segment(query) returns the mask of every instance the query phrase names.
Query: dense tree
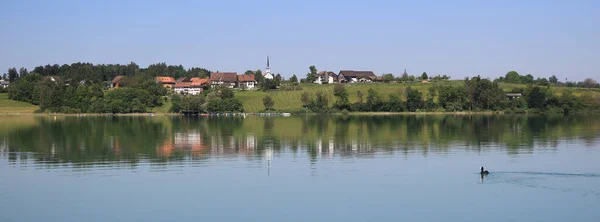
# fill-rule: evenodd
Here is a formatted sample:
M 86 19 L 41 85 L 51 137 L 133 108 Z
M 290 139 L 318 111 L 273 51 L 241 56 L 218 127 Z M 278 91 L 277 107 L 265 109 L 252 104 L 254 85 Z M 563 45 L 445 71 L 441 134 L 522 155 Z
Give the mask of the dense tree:
M 275 104 L 274 100 L 268 95 L 263 98 L 263 104 L 265 108 L 265 110 L 269 111 L 270 110 L 274 110 L 273 108 Z
M 284 79 L 283 78 L 280 74 L 277 74 L 274 79 L 274 84 L 277 86 L 279 86 Z
M 65 95 L 65 91 L 61 82 L 46 81 L 41 84 L 40 89 L 40 94 L 39 99 L 40 107 L 41 111 L 49 110 L 53 112 L 61 112 L 61 108 L 64 104 Z
M 120 88 L 108 91 L 104 97 L 105 101 L 105 111 L 112 113 L 142 113 L 153 107 L 150 94 L 146 91 L 142 89 L 134 88 L 128 88 Z
M 175 113 L 179 113 L 181 111 L 182 107 L 181 103 L 182 101 L 181 96 L 177 95 L 179 94 L 174 94 L 171 98 L 171 108 L 170 106 L 169 112 Z
M 201 95 L 188 95 L 190 96 L 185 96 L 181 98 L 180 107 L 180 111 L 186 113 L 202 113 L 206 111 L 204 109 L 203 111 L 203 106 L 205 103 L 205 97 Z M 174 111 L 178 107 L 172 107 Z
M 394 93 L 389 96 L 389 97 L 386 110 L 392 112 L 401 112 L 405 110 L 404 103 L 401 99 L 400 95 Z
M 350 110 L 349 94 L 348 93 L 345 87 L 345 85 L 341 84 L 336 84 L 334 87 L 334 96 L 337 97 L 336 101 L 334 104 L 334 108 L 338 109 L 339 110 Z
M 421 92 L 417 90 L 410 87 L 408 87 L 405 92 L 407 97 L 406 107 L 408 111 L 414 112 L 422 108 L 423 108 L 423 101 Z
M 549 84 L 548 80 L 545 78 L 537 78 L 535 82 L 537 85 L 548 86 Z
M 277 89 L 277 85 L 278 87 L 276 80 L 266 79 L 264 79 L 261 88 L 264 91 Z
M 207 102 L 207 111 L 213 113 L 218 112 L 216 113 L 227 112 L 243 112 L 243 107 L 242 102 L 235 98 L 229 98 L 227 99 L 214 99 Z
M 525 84 L 530 84 L 534 83 L 534 78 L 532 74 L 527 74 L 526 76 L 522 76 L 520 77 L 521 79 L 520 83 Z
M 317 73 L 318 75 L 316 67 L 313 65 L 309 67 L 309 71 L 310 70 L 307 74 L 306 79 L 306 81 L 310 83 L 314 82 L 317 78 Z
M 530 108 L 534 108 L 541 109 L 545 108 L 546 102 L 546 92 L 543 91 L 543 89 L 537 86 L 534 86 L 534 87 L 530 89 L 526 96 L 527 96 L 527 102 Z
M 261 87 L 263 83 L 264 78 L 261 70 L 259 69 L 255 71 L 254 72 L 255 81 L 259 84 L 259 87 Z
M 9 99 L 21 101 L 31 103 L 35 105 L 39 104 L 40 91 L 39 91 L 42 80 L 42 76 L 36 73 L 32 73 L 24 77 L 17 79 L 18 80 L 11 83 L 8 89 L 8 95 Z
M 383 106 L 383 101 L 381 97 L 377 91 L 371 88 L 370 88 L 367 93 L 366 102 L 367 109 L 370 111 L 382 111 L 384 107 Z
M 434 98 L 437 96 L 436 89 L 435 87 L 430 87 L 428 90 L 428 94 L 424 106 L 427 111 L 433 111 L 437 109 L 437 105 L 434 101 Z
M 316 98 L 315 99 L 310 101 L 308 107 L 311 111 L 319 113 L 329 112 L 329 105 L 328 107 L 329 101 L 329 99 L 325 93 L 321 91 L 319 91 L 315 94 L 316 96 Z
M 482 109 L 490 109 L 495 108 L 504 97 L 504 94 L 497 84 L 492 82 L 488 79 L 483 79 L 478 76 L 469 80 L 468 77 L 465 81 L 465 87 L 469 101 L 475 108 Z
M 220 88 L 219 89 L 220 93 L 219 94 L 220 98 L 225 99 L 229 99 L 234 97 L 234 93 L 232 89 L 226 87 L 222 87 Z
M 590 89 L 596 87 L 597 87 L 598 83 L 594 80 L 590 78 L 586 78 L 583 83 L 583 86 L 586 88 Z
M 9 80 L 8 77 L 8 76 L 5 72 L 2 76 L 2 79 L 5 80 Z
M 298 79 L 296 75 L 295 74 L 288 80 L 293 83 L 298 83 Z
M 426 72 L 422 72 L 424 73 L 421 75 L 421 80 L 427 80 L 428 78 L 428 76 Z
M 549 78 L 549 82 L 554 85 L 556 85 L 558 82 L 558 80 L 556 76 L 554 75 L 553 75 Z
M 505 81 L 509 83 L 520 83 L 521 81 L 521 76 L 515 71 L 509 71 L 505 76 L 504 81 Z
M 395 79 L 394 78 L 393 74 L 389 73 L 387 74 L 385 74 L 381 77 L 383 77 L 383 81 L 386 82 L 391 82 Z
M 19 77 L 23 77 L 27 75 L 29 73 L 27 69 L 23 67 L 21 69 L 20 67 L 19 73 Z
M 14 82 L 18 77 L 18 73 L 16 69 L 16 68 L 12 67 L 14 68 L 9 68 L 8 70 L 8 74 L 9 82 Z
M 455 86 L 443 86 L 439 88 L 439 95 L 438 99 L 441 107 L 447 111 L 463 111 L 469 107 L 468 102 L 466 91 L 464 87 Z

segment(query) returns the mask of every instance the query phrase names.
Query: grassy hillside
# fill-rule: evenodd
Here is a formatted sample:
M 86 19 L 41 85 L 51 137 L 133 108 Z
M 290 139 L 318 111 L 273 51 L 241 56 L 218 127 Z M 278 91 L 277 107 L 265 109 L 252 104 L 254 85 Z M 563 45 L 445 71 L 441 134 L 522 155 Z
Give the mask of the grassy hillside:
M 268 92 L 256 91 L 240 91 L 236 92 L 236 97 L 243 101 L 245 112 L 258 112 L 264 110 L 262 99 L 266 95 L 270 95 L 275 102 L 275 109 L 282 111 L 290 111 L 302 109 L 301 96 L 302 92 L 308 92 L 314 95 L 317 91 L 322 91 L 330 97 L 330 105 L 336 100 L 333 96 L 333 85 L 301 84 L 302 90 L 294 91 L 272 91 Z M 426 96 L 430 87 L 446 85 L 460 86 L 465 83 L 461 80 L 449 81 L 425 84 L 421 83 L 384 84 L 380 83 L 348 84 L 346 87 L 350 96 L 350 102 L 358 101 L 357 92 L 361 91 L 363 95 L 363 99 L 366 99 L 367 91 L 371 88 L 376 90 L 385 97 L 390 94 L 395 93 L 399 93 L 403 95 L 406 88 L 410 86 L 420 91 Z M 594 96 L 600 96 L 600 90 L 596 89 L 591 90 L 579 88 L 552 87 L 553 91 L 559 95 L 566 90 L 571 90 L 575 96 L 581 96 L 587 94 Z M 516 88 L 525 88 L 527 85 L 519 84 L 510 84 L 504 83 L 499 86 L 507 93 Z
M 0 114 L 21 113 L 34 113 L 32 112 L 40 107 L 28 103 L 17 101 L 12 100 L 8 99 L 8 94 L 6 93 L 0 93 Z

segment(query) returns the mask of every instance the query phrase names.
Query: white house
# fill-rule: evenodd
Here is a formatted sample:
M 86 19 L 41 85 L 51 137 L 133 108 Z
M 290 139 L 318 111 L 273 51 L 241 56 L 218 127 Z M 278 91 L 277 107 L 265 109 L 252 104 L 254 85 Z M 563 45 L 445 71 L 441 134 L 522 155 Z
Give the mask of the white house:
M 186 95 L 197 95 L 203 92 L 203 88 L 206 83 L 208 82 L 208 78 L 191 78 L 191 80 L 189 81 L 181 81 L 176 83 L 174 87 L 174 91 L 179 94 Z
M 0 80 L 0 88 L 7 88 L 9 86 L 10 82 L 5 80 Z
M 255 89 L 257 84 L 256 80 L 255 82 L 255 78 L 254 74 L 240 74 L 242 75 L 238 75 L 238 87 L 241 88 L 245 87 L 245 89 Z
M 317 77 L 314 83 L 319 84 L 332 84 L 336 82 L 337 80 L 337 76 L 335 73 L 327 71 L 322 71 L 317 74 Z

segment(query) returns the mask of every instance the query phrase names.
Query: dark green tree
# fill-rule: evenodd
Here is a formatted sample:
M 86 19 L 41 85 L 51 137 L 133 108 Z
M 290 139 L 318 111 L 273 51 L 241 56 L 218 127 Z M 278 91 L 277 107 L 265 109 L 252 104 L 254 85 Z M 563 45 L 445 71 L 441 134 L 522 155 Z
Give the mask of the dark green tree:
M 290 80 L 289 81 L 293 83 L 298 83 L 298 79 L 295 74 L 290 78 Z
M 422 94 L 417 90 L 410 87 L 408 87 L 405 92 L 407 97 L 406 107 L 408 111 L 413 112 L 414 112 L 422 108 L 423 108 L 423 103 Z
M 558 80 L 556 76 L 554 75 L 553 75 L 549 78 L 549 82 L 554 85 L 556 85 L 558 82 Z
M 367 98 L 366 104 L 368 108 L 369 111 L 375 111 L 373 112 L 380 111 L 383 109 L 383 102 L 381 97 L 378 92 L 371 88 L 368 91 L 366 100 Z
M 307 74 L 306 81 L 309 83 L 311 83 L 315 81 L 317 77 L 317 70 L 315 66 L 313 65 L 309 67 L 310 72 L 308 73 Z
M 350 110 L 349 94 L 348 93 L 344 85 L 342 84 L 336 84 L 334 88 L 334 96 L 337 97 L 334 107 L 335 108 L 339 110 Z
M 182 101 L 181 96 L 180 96 L 176 94 L 171 97 L 171 106 L 169 110 L 169 112 L 174 113 L 178 113 L 181 111 L 182 107 Z
M 533 86 L 535 87 L 531 88 L 526 96 L 527 96 L 527 102 L 529 107 L 531 108 L 544 109 L 546 104 L 546 94 L 543 90 L 543 89 L 537 86 Z
M 268 95 L 263 98 L 263 104 L 265 108 L 265 110 L 269 111 L 270 110 L 274 110 L 273 108 L 275 104 L 274 100 L 271 98 L 272 97 Z
M 14 68 L 9 68 L 8 71 L 8 79 L 10 83 L 11 81 L 11 83 L 15 81 L 18 77 L 18 73 L 16 69 L 16 68 L 12 67 Z
M 427 80 L 428 78 L 428 76 L 426 72 L 422 72 L 424 73 L 421 75 L 421 80 Z

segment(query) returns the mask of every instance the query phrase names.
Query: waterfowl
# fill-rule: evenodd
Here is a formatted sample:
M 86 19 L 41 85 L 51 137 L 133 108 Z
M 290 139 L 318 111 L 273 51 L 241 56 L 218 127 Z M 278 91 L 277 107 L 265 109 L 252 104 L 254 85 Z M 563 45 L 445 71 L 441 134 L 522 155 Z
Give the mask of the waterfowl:
M 483 175 L 488 175 L 489 173 L 486 169 L 485 171 L 483 167 L 481 167 L 481 171 L 480 174 Z

